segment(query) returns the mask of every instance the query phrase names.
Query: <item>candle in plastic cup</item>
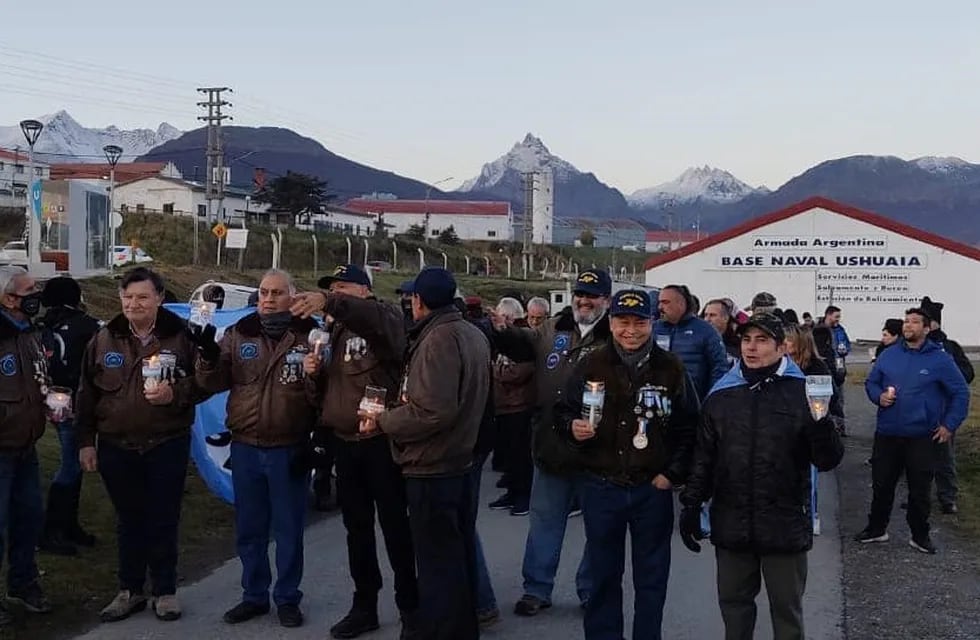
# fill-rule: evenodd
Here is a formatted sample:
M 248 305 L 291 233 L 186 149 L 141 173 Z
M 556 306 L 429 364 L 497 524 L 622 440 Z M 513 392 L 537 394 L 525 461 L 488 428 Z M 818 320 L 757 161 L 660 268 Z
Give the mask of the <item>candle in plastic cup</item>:
M 155 355 L 151 357 L 143 359 L 142 368 L 142 373 L 144 380 L 144 390 L 150 390 L 155 389 L 161 381 L 163 372 L 159 356 Z
M 308 343 L 318 358 L 325 359 L 324 349 L 329 348 L 329 333 L 319 328 L 313 328 L 308 335 Z
M 212 323 L 217 306 L 215 302 L 208 302 L 200 300 L 192 302 L 189 317 L 189 323 L 201 327 Z
M 365 388 L 365 392 L 360 404 L 360 410 L 374 418 L 384 412 L 387 393 L 387 389 L 383 387 L 371 386 L 370 385 Z
M 63 387 L 54 386 L 49 388 L 45 401 L 46 405 L 49 410 L 49 416 L 52 422 L 57 423 L 63 422 L 70 416 L 71 410 L 71 403 L 72 393 L 70 389 Z
M 582 401 L 582 415 L 583 419 L 587 420 L 592 427 L 596 427 L 601 420 L 604 401 L 605 386 L 603 381 L 586 381 Z

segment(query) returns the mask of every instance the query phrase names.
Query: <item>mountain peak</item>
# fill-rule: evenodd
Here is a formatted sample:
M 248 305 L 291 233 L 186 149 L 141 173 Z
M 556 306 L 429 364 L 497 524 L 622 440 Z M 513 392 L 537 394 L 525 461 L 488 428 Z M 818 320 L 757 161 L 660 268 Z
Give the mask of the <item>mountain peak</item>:
M 698 167 L 689 167 L 676 179 L 653 187 L 636 191 L 629 198 L 629 202 L 635 207 L 652 207 L 661 206 L 667 203 L 686 203 L 701 200 L 718 203 L 725 202 L 736 202 L 756 193 L 764 193 L 769 191 L 764 187 L 754 188 L 737 178 L 730 172 L 706 165 Z
M 529 132 L 521 142 L 515 143 L 509 152 L 492 162 L 484 165 L 479 176 L 463 182 L 458 191 L 477 191 L 490 189 L 503 181 L 512 179 L 513 174 L 543 171 L 552 173 L 557 182 L 563 180 L 569 176 L 581 174 L 576 168 L 568 162 L 552 154 L 542 140 Z
M 951 173 L 964 168 L 970 166 L 970 163 L 960 158 L 952 156 L 946 157 L 925 156 L 911 160 L 911 162 L 920 168 L 931 173 L 938 173 L 942 174 Z
M 542 150 L 546 153 L 550 153 L 543 141 L 532 133 L 528 132 L 522 142 L 515 145 L 515 147 L 520 146 L 538 148 Z

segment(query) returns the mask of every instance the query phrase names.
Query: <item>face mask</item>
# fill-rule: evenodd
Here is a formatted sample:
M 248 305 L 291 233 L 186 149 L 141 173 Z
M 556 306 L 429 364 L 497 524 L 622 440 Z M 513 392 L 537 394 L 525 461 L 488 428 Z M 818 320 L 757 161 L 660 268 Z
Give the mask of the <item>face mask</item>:
M 292 322 L 293 316 L 288 310 L 283 312 L 279 312 L 267 314 L 259 314 L 259 319 L 264 333 L 273 338 L 280 338 L 286 331 Z
M 39 313 L 41 305 L 42 294 L 38 292 L 23 296 L 20 300 L 20 309 L 22 313 L 29 317 L 33 317 Z

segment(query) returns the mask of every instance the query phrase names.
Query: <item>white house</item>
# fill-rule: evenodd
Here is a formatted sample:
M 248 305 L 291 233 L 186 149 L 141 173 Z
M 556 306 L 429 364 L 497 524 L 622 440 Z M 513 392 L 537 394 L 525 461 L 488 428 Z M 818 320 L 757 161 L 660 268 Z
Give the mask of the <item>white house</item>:
M 356 236 L 366 236 L 373 235 L 378 217 L 375 215 L 348 210 L 342 207 L 327 206 L 323 212 L 312 215 L 312 225 L 302 224 L 296 224 L 298 228 L 308 229 L 312 228 L 318 231 Z
M 817 319 L 831 303 L 842 309 L 842 322 L 852 339 L 878 340 L 886 318 L 902 318 L 906 309 L 919 305 L 923 295 L 944 303 L 943 326 L 950 337 L 966 345 L 980 345 L 980 300 L 968 286 L 980 277 L 980 250 L 826 198 L 812 198 L 651 259 L 646 264 L 647 285 L 687 284 L 702 302 L 718 297 L 731 297 L 739 306 L 748 307 L 755 293 L 765 291 L 774 294 L 781 309 L 794 308 L 799 315 L 809 310 Z
M 196 214 L 203 218 L 208 216 L 205 184 L 162 175 L 139 178 L 116 185 L 113 198 L 115 207 L 120 210 L 132 212 L 154 212 L 188 216 Z M 246 216 L 264 215 L 269 205 L 255 203 L 251 199 L 251 191 L 234 187 L 226 187 L 223 203 L 224 215 L 226 219 L 234 220 Z M 216 218 L 217 212 L 212 212 L 211 218 Z
M 0 149 L 0 207 L 27 207 L 27 193 L 29 185 L 28 166 L 28 155 L 26 151 L 13 151 L 5 149 Z M 47 180 L 50 176 L 50 169 L 49 165 L 35 161 L 34 166 L 35 180 Z
M 652 230 L 645 233 L 645 251 L 648 253 L 658 253 L 675 249 L 688 245 L 707 236 L 707 234 L 690 231 L 680 231 Z
M 418 200 L 381 199 L 375 200 L 360 198 L 348 201 L 343 207 L 346 209 L 375 216 L 381 215 L 389 234 L 406 233 L 410 227 L 417 225 L 424 227 L 428 237 L 437 237 L 451 225 L 457 236 L 464 240 L 487 240 L 512 241 L 512 212 L 509 202 L 485 201 Z

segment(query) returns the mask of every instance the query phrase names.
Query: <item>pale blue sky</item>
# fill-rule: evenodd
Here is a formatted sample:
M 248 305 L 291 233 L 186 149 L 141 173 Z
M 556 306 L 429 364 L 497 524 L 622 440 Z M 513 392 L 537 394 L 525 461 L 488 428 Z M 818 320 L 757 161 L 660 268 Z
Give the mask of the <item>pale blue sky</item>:
M 827 0 L 817 3 L 703 0 L 696 2 L 650 0 L 336 1 L 213 2 L 182 0 L 148 3 L 125 0 L 50 0 L 18 7 L 35 12 L 35 26 L 7 24 L 0 34 L 0 125 L 64 108 L 86 126 L 154 127 L 163 119 L 181 128 L 196 127 L 195 86 L 214 83 L 233 87 L 236 124 L 287 125 L 350 158 L 428 181 L 469 178 L 532 130 L 553 152 L 626 193 L 672 179 L 688 166 L 709 164 L 730 170 L 746 182 L 776 187 L 821 160 L 852 154 L 955 155 L 980 163 L 980 3 L 973 1 Z

